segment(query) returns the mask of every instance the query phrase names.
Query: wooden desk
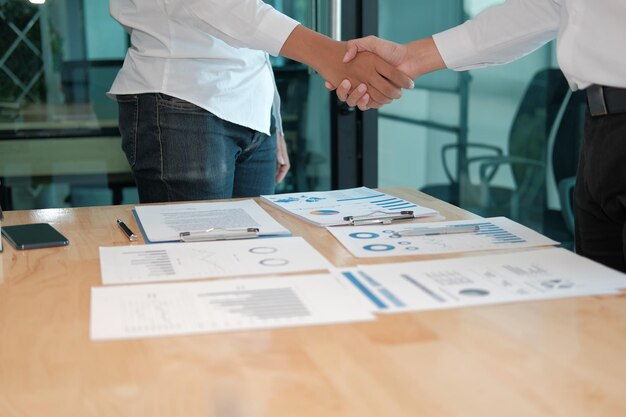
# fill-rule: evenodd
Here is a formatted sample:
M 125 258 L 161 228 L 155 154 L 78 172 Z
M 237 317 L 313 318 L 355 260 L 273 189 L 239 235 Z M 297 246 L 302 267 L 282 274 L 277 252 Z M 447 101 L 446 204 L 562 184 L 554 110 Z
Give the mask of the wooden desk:
M 72 417 L 76 416 L 225 417 L 392 417 L 443 417 L 626 416 L 626 296 L 593 297 L 383 316 L 374 322 L 353 324 L 96 343 L 89 340 L 90 287 L 100 285 L 98 246 L 130 244 L 114 224 L 117 217 L 137 228 L 128 206 L 6 212 L 3 224 L 49 221 L 72 241 L 69 247 L 19 252 L 5 244 L 0 279 L 0 416 Z M 339 267 L 357 263 L 325 230 L 314 228 L 278 211 L 264 207 L 295 234 L 303 236 Z M 415 192 L 388 188 L 386 192 L 437 208 L 450 219 L 469 218 L 468 213 Z

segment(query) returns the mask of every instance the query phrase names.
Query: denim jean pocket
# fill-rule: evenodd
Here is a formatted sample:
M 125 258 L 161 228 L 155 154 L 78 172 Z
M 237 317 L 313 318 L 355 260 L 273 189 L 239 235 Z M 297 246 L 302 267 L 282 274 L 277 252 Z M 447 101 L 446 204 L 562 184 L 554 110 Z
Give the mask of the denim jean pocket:
M 138 100 L 138 95 L 136 94 L 117 94 L 119 95 L 115 95 L 115 100 L 119 103 L 137 102 Z
M 190 110 L 195 110 L 201 112 L 205 112 L 205 110 L 198 106 L 185 100 L 162 93 L 157 93 L 157 101 L 159 106 L 163 106 L 175 109 Z
M 117 96 L 119 112 L 119 128 L 122 139 L 122 149 L 126 156 L 128 162 L 131 167 L 135 166 L 136 159 L 137 137 L 138 113 L 139 100 L 137 96 L 125 95 L 127 96 Z

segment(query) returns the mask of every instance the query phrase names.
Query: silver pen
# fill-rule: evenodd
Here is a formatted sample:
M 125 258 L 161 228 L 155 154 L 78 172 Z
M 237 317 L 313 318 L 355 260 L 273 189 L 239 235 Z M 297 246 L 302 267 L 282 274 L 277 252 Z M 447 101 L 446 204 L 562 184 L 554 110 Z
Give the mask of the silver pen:
M 136 241 L 138 238 L 136 234 L 120 219 L 117 219 L 116 221 L 118 225 L 130 241 Z
M 478 232 L 480 229 L 478 225 L 449 225 L 445 226 L 425 227 L 420 227 L 402 230 L 397 232 L 397 235 L 404 237 L 405 236 L 422 236 L 441 235 L 448 234 L 467 233 L 471 233 Z
M 258 237 L 259 229 L 257 228 L 213 228 L 211 229 L 185 232 L 181 232 L 179 235 L 180 240 L 184 242 L 213 241 L 218 240 L 245 239 Z
M 400 220 L 413 219 L 414 217 L 414 211 L 401 211 L 394 213 L 389 213 L 381 212 L 381 214 L 376 216 L 372 213 L 367 215 L 357 216 L 348 216 L 344 217 L 344 220 L 350 222 L 351 225 L 357 226 L 361 225 L 380 224 L 390 224 L 394 221 Z

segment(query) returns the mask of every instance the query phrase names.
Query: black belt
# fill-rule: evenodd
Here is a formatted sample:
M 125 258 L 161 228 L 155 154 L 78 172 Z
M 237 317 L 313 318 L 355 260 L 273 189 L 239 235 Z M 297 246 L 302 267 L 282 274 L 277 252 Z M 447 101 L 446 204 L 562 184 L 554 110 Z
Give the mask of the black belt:
M 586 89 L 587 97 L 587 101 L 591 116 L 602 116 L 626 112 L 626 89 L 622 88 L 606 87 L 605 86 L 591 85 Z

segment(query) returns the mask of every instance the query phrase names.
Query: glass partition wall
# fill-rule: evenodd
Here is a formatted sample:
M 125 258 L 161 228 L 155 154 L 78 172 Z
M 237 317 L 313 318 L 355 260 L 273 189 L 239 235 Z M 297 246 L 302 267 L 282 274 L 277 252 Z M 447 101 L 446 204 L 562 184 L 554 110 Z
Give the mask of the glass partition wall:
M 117 104 L 105 95 L 122 64 L 129 43 L 128 34 L 109 16 L 108 1 L 74 0 L 48 0 L 41 4 L 33 4 L 26 0 L 0 0 L 0 205 L 6 209 L 21 209 L 135 203 L 138 199 L 130 169 L 123 153 L 117 123 Z M 331 123 L 330 94 L 326 90 L 322 79 L 305 66 L 279 57 L 272 60 L 282 101 L 283 120 L 292 168 L 286 179 L 277 188 L 277 192 L 285 192 L 330 189 L 332 179 Z M 306 25 L 330 35 L 331 10 L 334 2 L 330 0 L 271 0 L 267 2 Z
M 572 238 L 564 226 L 559 185 L 575 175 L 581 109 L 579 97 L 567 93 L 555 64 L 552 44 L 514 63 L 465 73 L 446 71 L 416 80 L 416 88 L 379 112 L 346 112 L 324 88 L 321 78 L 302 65 L 280 58 L 273 59 L 277 82 L 283 101 L 282 110 L 292 169 L 277 191 L 285 192 L 327 189 L 349 185 L 406 186 L 422 190 L 483 215 L 505 215 L 565 242 Z M 19 209 L 126 203 L 137 202 L 133 180 L 121 149 L 117 123 L 117 105 L 104 95 L 120 67 L 128 44 L 128 36 L 108 14 L 108 2 L 79 0 L 49 0 L 39 6 L 24 0 L 0 0 L 0 203 L 4 209 Z M 375 15 L 380 36 L 403 43 L 451 27 L 498 1 L 464 0 L 391 0 L 344 2 L 333 0 L 267 0 L 271 4 L 305 24 L 329 35 L 332 9 L 340 5 L 344 39 L 362 31 L 367 19 Z M 352 129 L 359 129 L 370 137 L 364 142 Z M 341 118 L 355 124 L 353 128 L 339 125 Z M 531 160 L 528 164 L 514 163 L 515 158 Z M 374 142 L 374 160 L 367 151 Z M 342 169 L 340 162 L 350 162 L 349 169 Z M 337 179 L 347 172 L 348 180 Z M 498 161 L 489 157 L 504 157 Z
M 483 216 L 506 216 L 563 242 L 564 246 L 572 247 L 573 236 L 566 226 L 567 209 L 562 213 L 558 182 L 575 174 L 581 119 L 580 100 L 569 93 L 564 78 L 556 66 L 552 43 L 513 63 L 467 72 L 443 71 L 416 81 L 416 89 L 405 93 L 403 98 L 379 111 L 379 186 L 401 185 L 419 189 Z M 456 25 L 498 1 L 472 0 L 443 0 L 436 3 L 424 0 L 379 0 L 380 37 L 402 42 L 420 38 Z
M 122 63 L 127 46 L 127 37 L 119 25 L 108 16 L 108 3 L 77 0 L 53 0 L 39 6 L 23 0 L 0 0 L 0 45 L 0 176 L 3 207 L 16 209 L 107 204 L 133 200 L 133 183 L 126 160 L 120 150 L 116 104 L 104 96 Z

